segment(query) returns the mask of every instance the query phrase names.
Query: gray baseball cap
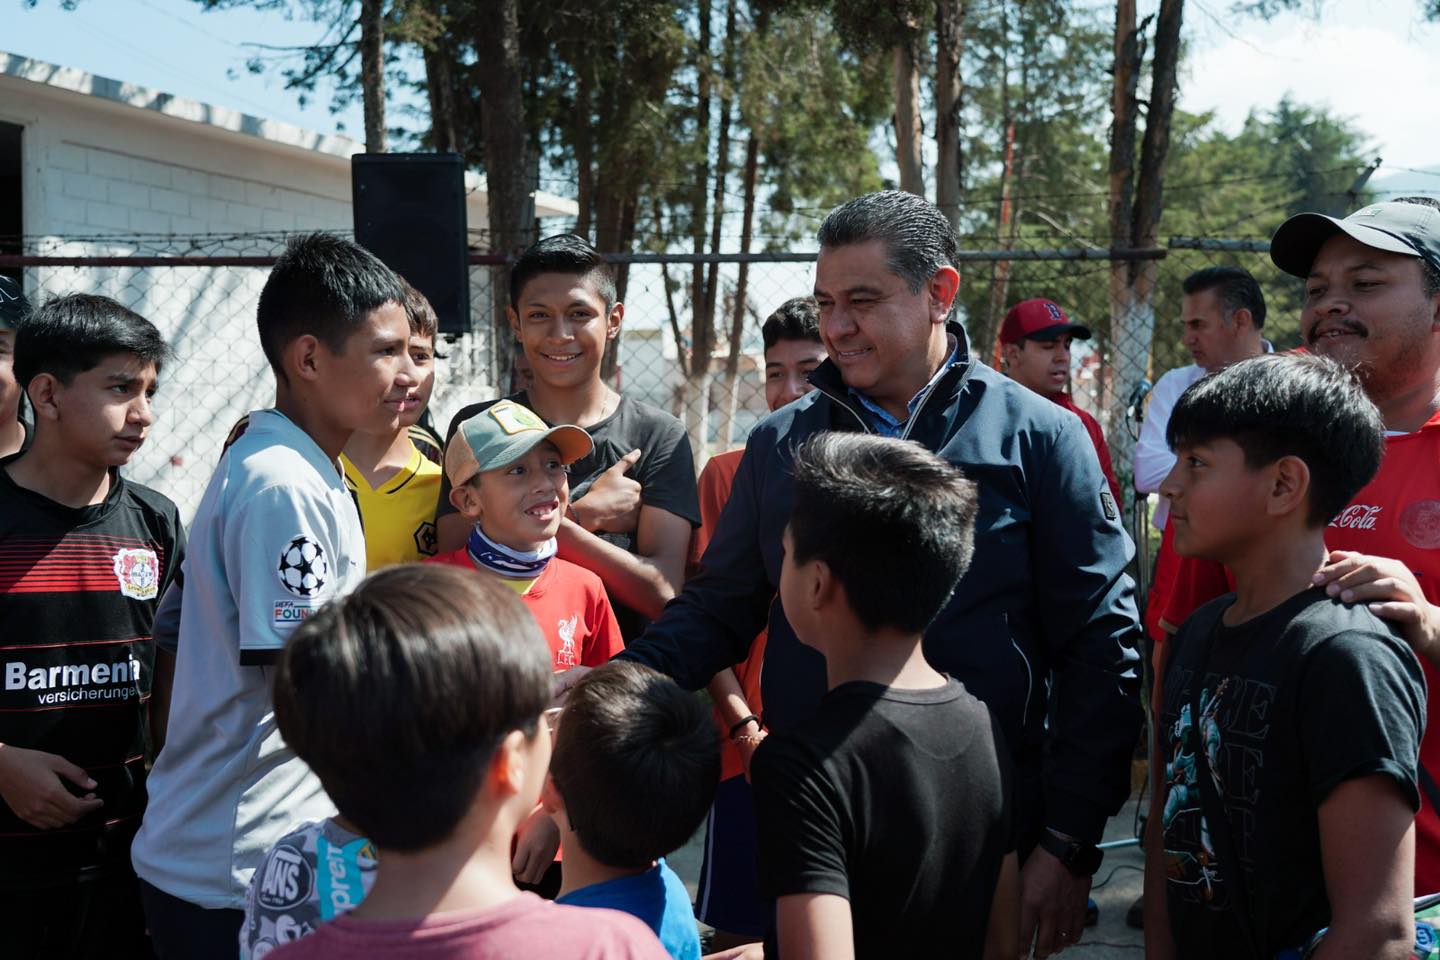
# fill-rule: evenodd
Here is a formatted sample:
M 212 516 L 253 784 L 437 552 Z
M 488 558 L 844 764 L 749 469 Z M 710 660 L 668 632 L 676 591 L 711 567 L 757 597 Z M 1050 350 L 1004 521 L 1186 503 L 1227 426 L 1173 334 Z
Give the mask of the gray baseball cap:
M 1418 257 L 1436 271 L 1440 271 L 1440 208 L 1425 204 L 1397 201 L 1386 201 L 1369 205 L 1342 219 L 1315 213 L 1298 214 L 1285 221 L 1272 237 L 1270 253 L 1272 261 L 1284 272 L 1302 278 L 1307 277 L 1317 254 L 1325 242 L 1338 233 L 1344 233 L 1362 244 L 1385 252 Z

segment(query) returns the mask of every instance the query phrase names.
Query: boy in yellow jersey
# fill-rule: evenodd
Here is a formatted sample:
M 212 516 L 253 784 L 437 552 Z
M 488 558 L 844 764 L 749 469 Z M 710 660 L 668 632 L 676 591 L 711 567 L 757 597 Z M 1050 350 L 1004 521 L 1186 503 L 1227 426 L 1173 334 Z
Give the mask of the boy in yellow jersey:
M 441 465 L 424 454 L 415 437 L 419 421 L 429 401 L 435 380 L 434 351 L 438 319 L 426 297 L 407 283 L 406 311 L 410 322 L 409 351 L 419 373 L 419 382 L 407 396 L 393 403 L 400 412 L 398 429 L 388 425 L 379 431 L 361 429 L 353 433 L 341 456 L 346 483 L 354 491 L 365 531 L 367 568 L 371 572 L 387 565 L 419 561 L 435 554 L 435 510 L 442 477 Z

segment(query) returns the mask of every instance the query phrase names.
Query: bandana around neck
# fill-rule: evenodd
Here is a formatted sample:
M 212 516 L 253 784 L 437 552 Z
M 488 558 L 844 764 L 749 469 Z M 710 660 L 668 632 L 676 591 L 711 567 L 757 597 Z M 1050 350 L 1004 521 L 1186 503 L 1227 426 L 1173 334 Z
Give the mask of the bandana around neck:
M 542 573 L 551 558 L 557 553 L 558 545 L 556 538 L 551 538 L 534 551 L 518 551 L 493 541 L 486 537 L 477 523 L 473 528 L 467 543 L 467 551 L 472 561 L 477 567 L 489 570 L 503 577 L 514 579 L 534 579 Z

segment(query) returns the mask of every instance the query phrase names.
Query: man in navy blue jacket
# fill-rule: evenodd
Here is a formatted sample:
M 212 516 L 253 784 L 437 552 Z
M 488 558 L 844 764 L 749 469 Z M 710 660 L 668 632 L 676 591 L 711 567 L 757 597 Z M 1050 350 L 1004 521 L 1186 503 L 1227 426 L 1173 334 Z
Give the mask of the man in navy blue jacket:
M 825 430 L 862 430 L 914 440 L 959 466 L 980 488 L 974 560 L 951 600 L 926 633 L 924 650 L 933 666 L 955 677 L 993 709 L 1016 760 L 1015 819 L 1023 867 L 1022 940 L 1042 958 L 1078 940 L 1104 823 L 1129 796 L 1130 760 L 1141 722 L 1133 583 L 1122 571 L 1133 552 L 1089 438 L 1078 419 L 970 357 L 962 327 L 948 322 L 959 284 L 955 238 L 941 212 L 920 197 L 893 191 L 862 196 L 833 210 L 821 228 L 815 290 L 829 360 L 810 375 L 817 390 L 770 415 L 752 431 L 730 498 L 697 573 L 656 622 L 621 655 L 661 669 L 692 690 L 703 687 L 717 671 L 743 659 L 755 634 L 768 622 L 769 636 L 762 686 L 766 725 L 778 730 L 809 714 L 827 688 L 823 657 L 797 642 L 776 596 L 782 556 L 781 538 L 792 505 L 791 450 L 798 441 Z

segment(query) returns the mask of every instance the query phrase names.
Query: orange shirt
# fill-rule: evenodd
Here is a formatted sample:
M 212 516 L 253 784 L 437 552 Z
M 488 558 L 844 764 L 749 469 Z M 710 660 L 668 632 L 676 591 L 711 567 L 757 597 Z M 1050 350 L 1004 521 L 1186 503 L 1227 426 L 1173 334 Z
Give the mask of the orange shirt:
M 533 583 L 521 596 L 540 626 L 551 649 L 553 666 L 558 673 L 577 665 L 592 667 L 602 665 L 623 649 L 624 645 L 617 622 L 601 580 L 591 571 L 558 557 L 553 557 Z M 465 548 L 431 557 L 427 562 L 451 564 L 481 571 L 475 567 Z
M 743 448 L 713 456 L 698 478 L 698 492 L 702 524 L 692 539 L 692 562 L 697 564 L 714 533 L 719 517 L 728 498 L 744 452 Z M 767 632 L 762 630 L 752 644 L 747 658 L 733 668 L 750 709 L 757 715 L 763 716 L 760 686 Z M 713 715 L 722 740 L 721 781 L 743 774 L 743 765 L 737 748 L 729 738 L 729 727 L 717 708 Z
M 1440 604 L 1440 414 L 1435 415 L 1415 433 L 1387 437 L 1383 462 L 1376 476 L 1327 527 L 1325 539 L 1329 549 L 1349 550 L 1400 560 L 1413 572 L 1430 604 Z M 1427 801 L 1417 816 L 1416 896 L 1440 890 L 1440 817 Z M 1440 776 L 1440 697 L 1433 695 L 1440 687 L 1440 674 L 1430 662 L 1420 658 L 1431 695 L 1428 699 L 1426 733 L 1421 745 L 1420 762 L 1434 776 Z

